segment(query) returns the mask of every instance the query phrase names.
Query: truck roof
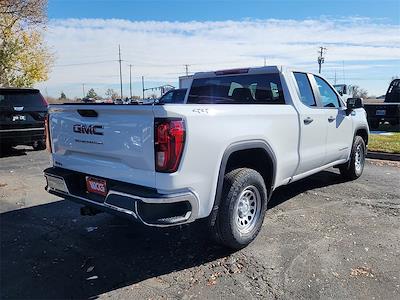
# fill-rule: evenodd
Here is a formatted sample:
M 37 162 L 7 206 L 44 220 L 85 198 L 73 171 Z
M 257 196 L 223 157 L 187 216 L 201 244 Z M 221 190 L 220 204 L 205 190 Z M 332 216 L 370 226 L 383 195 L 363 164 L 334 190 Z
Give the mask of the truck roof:
M 280 66 L 264 66 L 262 67 L 248 67 L 240 68 L 228 69 L 212 71 L 202 72 L 198 72 L 194 74 L 194 79 L 199 78 L 205 78 L 212 77 L 220 75 L 227 75 L 248 74 L 252 74 L 273 73 L 278 73 L 282 71 L 284 69 L 288 69 L 288 67 Z

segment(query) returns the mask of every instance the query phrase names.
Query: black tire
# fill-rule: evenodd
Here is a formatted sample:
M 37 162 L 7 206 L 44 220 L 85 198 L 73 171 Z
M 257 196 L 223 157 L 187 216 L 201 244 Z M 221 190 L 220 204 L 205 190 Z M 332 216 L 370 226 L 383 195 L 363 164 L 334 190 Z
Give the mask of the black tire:
M 256 238 L 261 228 L 264 218 L 267 205 L 267 191 L 263 177 L 256 170 L 245 168 L 240 168 L 227 173 L 224 178 L 223 190 L 217 216 L 214 224 L 211 228 L 211 232 L 213 237 L 218 243 L 235 250 L 241 249 L 245 247 Z
M 32 146 L 35 151 L 45 150 L 46 148 L 46 146 L 44 142 L 42 141 L 35 141 L 32 145 Z
M 366 148 L 364 140 L 361 136 L 355 136 L 353 143 L 349 162 L 339 167 L 340 172 L 343 177 L 347 180 L 355 180 L 361 176 L 364 168 L 366 152 Z

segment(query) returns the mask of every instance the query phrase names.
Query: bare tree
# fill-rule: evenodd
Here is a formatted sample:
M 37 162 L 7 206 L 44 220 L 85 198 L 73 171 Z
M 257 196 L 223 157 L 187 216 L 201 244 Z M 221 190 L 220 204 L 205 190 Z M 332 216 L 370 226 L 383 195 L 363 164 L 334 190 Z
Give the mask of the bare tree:
M 105 95 L 112 99 L 113 100 L 117 99 L 119 96 L 119 95 L 114 89 L 110 89 L 110 88 L 106 90 Z
M 368 96 L 368 94 L 367 90 L 364 89 L 359 87 L 358 85 L 353 85 L 352 88 L 352 95 L 353 97 L 366 99 Z
M 47 6 L 47 0 L 0 0 L 0 25 L 1 29 L 10 28 L 14 27 L 16 24 L 21 22 L 22 27 L 28 27 L 34 25 L 39 25 L 44 24 L 47 20 L 46 10 Z

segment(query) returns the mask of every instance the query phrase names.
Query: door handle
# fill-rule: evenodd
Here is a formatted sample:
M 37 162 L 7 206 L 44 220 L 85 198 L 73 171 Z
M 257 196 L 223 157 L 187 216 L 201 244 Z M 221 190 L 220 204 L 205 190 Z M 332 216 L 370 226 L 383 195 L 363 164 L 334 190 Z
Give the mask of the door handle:
M 329 122 L 333 122 L 336 118 L 332 116 L 331 115 L 328 119 Z
M 302 121 L 304 121 L 304 124 L 308 125 L 309 124 L 314 121 L 313 120 L 311 117 L 308 117 Z

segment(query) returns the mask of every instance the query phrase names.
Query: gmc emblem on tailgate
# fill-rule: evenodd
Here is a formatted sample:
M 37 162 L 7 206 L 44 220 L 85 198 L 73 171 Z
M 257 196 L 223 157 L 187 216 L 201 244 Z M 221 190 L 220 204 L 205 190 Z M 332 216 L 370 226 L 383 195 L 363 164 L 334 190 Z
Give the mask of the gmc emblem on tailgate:
M 103 126 L 101 125 L 88 125 L 80 124 L 76 124 L 74 125 L 73 126 L 73 131 L 77 133 L 86 134 L 99 135 L 103 135 L 103 132 L 99 131 L 99 130 L 103 129 Z

